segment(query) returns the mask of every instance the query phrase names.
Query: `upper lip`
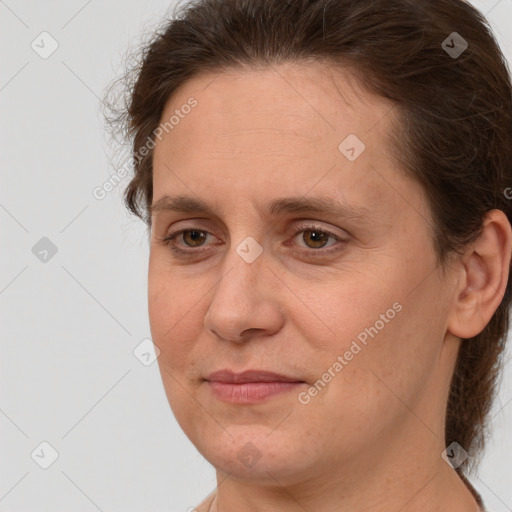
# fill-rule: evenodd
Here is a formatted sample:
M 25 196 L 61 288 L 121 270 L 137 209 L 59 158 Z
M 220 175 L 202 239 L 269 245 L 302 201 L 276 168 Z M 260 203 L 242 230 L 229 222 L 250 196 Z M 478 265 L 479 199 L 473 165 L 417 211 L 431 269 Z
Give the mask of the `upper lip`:
M 304 382 L 299 379 L 284 375 L 262 370 L 248 370 L 238 373 L 232 371 L 227 369 L 223 369 L 212 373 L 206 377 L 206 381 L 213 381 L 229 383 L 267 382 Z

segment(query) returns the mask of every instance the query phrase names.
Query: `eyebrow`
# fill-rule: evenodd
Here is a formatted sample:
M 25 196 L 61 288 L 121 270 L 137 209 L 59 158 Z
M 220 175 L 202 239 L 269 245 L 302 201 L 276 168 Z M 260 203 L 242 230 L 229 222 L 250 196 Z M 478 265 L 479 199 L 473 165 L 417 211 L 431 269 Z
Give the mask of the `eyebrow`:
M 275 217 L 288 213 L 302 213 L 328 215 L 347 219 L 351 219 L 369 224 L 377 222 L 378 218 L 376 212 L 363 206 L 347 205 L 325 197 L 316 197 L 306 198 L 302 196 L 294 196 L 275 199 L 265 203 L 263 206 L 271 217 Z M 150 206 L 150 215 L 166 212 L 173 212 L 191 214 L 198 213 L 216 217 L 215 207 L 201 199 L 183 195 L 172 197 L 165 195 Z

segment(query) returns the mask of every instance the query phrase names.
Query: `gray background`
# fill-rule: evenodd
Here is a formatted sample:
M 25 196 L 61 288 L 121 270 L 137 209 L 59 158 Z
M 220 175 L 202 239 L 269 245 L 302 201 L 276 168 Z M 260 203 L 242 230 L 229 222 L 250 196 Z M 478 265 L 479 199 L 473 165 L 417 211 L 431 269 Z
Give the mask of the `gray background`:
M 125 212 L 120 197 L 127 178 L 103 200 L 96 199 L 91 191 L 104 183 L 114 171 L 98 103 L 107 85 L 121 72 L 120 59 L 141 37 L 146 38 L 172 4 L 164 1 L 79 0 L 44 1 L 0 0 L 0 113 L 1 180 L 0 197 L 1 268 L 0 275 L 1 354 L 0 366 L 0 512 L 72 510 L 76 512 L 184 511 L 197 504 L 215 487 L 214 471 L 189 442 L 173 418 L 162 387 L 157 363 L 146 366 L 133 352 L 150 335 L 146 295 L 148 250 L 144 225 Z M 471 479 L 491 511 L 498 512 L 512 511 L 512 490 L 510 483 L 512 452 L 512 365 L 510 348 L 506 370 L 493 415 L 493 434 L 478 474 Z M 508 60 L 512 62 L 512 0 L 473 1 L 488 17 Z M 43 59 L 31 46 L 34 40 L 39 52 L 52 50 L 50 36 L 38 36 L 46 30 L 59 46 L 53 54 Z M 51 462 L 51 449 L 40 443 L 47 442 L 58 452 L 58 457 L 46 470 L 40 466 Z

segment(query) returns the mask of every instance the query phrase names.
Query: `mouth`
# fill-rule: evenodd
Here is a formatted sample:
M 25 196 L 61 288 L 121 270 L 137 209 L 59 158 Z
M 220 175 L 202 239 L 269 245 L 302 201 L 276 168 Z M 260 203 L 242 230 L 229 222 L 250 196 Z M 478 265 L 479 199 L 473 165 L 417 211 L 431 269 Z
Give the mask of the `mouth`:
M 271 397 L 294 390 L 307 383 L 297 378 L 277 373 L 260 370 L 248 370 L 240 373 L 236 373 L 226 369 L 214 372 L 208 376 L 205 380 L 216 398 L 226 402 L 238 404 L 248 404 L 261 402 Z

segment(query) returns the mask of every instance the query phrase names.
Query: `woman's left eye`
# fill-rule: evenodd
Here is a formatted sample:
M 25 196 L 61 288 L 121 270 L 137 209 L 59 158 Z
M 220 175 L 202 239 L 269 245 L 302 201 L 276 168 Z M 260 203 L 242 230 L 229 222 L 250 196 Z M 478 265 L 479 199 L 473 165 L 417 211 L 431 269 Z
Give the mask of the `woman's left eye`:
M 339 242 L 345 242 L 342 238 L 335 234 L 315 226 L 295 226 L 295 238 L 302 233 L 301 240 L 305 242 L 307 246 L 307 248 L 315 252 L 315 249 L 323 249 L 329 239 L 333 239 Z M 331 253 L 333 250 L 322 251 L 322 254 Z M 307 245 L 310 243 L 314 245 L 311 246 Z M 332 246 L 337 244 L 331 244 Z
M 317 226 L 305 225 L 301 225 L 294 228 L 294 240 L 297 236 L 302 233 L 302 240 L 306 245 L 306 249 L 300 249 L 301 246 L 294 245 L 294 247 L 299 247 L 298 252 L 313 254 L 314 253 L 320 253 L 317 255 L 323 255 L 330 254 L 339 250 L 339 248 L 326 250 L 319 250 L 334 245 L 341 245 L 335 243 L 330 245 L 326 245 L 329 239 L 334 239 L 342 244 L 347 241 L 331 232 Z M 208 237 L 208 235 L 215 236 L 205 230 L 202 230 L 195 227 L 187 227 L 171 233 L 161 240 L 164 244 L 170 247 L 172 251 L 178 254 L 187 254 L 198 253 L 193 248 L 202 247 L 204 242 Z M 179 247 L 177 240 L 180 235 L 182 240 L 189 249 L 183 249 Z

